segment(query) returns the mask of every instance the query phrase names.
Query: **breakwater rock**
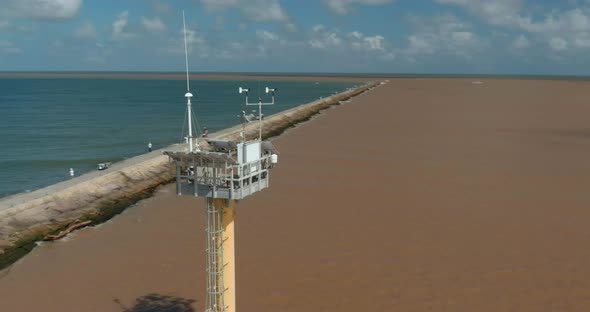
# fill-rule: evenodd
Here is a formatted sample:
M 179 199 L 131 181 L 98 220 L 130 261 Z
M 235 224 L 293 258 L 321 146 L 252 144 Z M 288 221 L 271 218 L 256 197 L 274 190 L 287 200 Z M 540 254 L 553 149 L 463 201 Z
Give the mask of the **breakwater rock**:
M 115 164 L 105 172 L 93 172 L 30 193 L 14 195 L 0 200 L 0 271 L 33 249 L 37 242 L 48 236 L 57 234 L 71 226 L 72 222 L 84 222 L 89 225 L 99 224 L 109 219 L 134 203 L 151 195 L 156 187 L 172 182 L 174 178 L 173 163 L 159 150 Z M 379 85 L 371 82 L 359 87 L 266 117 L 263 121 L 262 136 L 266 138 L 277 136 L 287 129 L 310 118 L 322 110 L 358 95 Z M 213 138 L 238 141 L 243 130 L 242 126 L 238 125 L 209 135 Z M 258 136 L 259 126 L 256 121 L 247 125 L 245 129 L 246 137 L 251 138 Z M 183 145 L 174 145 L 162 150 L 183 149 Z

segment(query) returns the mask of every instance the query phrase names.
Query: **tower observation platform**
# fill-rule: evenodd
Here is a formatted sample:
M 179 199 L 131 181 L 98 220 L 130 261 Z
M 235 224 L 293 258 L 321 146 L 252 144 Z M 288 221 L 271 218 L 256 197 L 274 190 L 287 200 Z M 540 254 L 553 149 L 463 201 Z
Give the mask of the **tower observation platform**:
M 269 171 L 278 161 L 277 151 L 270 141 L 255 140 L 236 143 L 232 141 L 216 140 L 206 140 L 200 150 L 189 152 L 164 152 L 176 162 L 176 191 L 178 195 L 188 195 L 197 197 L 216 198 L 234 200 L 239 200 L 269 187 Z

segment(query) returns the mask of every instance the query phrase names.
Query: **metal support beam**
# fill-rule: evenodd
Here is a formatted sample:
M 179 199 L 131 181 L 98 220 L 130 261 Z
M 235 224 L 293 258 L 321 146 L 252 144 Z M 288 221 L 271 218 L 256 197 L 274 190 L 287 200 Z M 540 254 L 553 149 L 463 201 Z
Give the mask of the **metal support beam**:
M 180 179 L 181 173 L 181 168 L 179 162 L 176 162 L 176 191 L 177 195 L 181 195 L 181 177 Z

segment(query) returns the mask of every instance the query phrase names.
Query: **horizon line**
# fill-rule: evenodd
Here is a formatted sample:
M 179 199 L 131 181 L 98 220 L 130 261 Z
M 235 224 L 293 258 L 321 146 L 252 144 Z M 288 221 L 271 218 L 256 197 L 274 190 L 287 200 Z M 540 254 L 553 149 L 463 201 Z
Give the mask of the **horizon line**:
M 498 77 L 560 77 L 583 78 L 590 78 L 590 75 L 578 74 L 561 74 L 543 73 L 539 74 L 525 73 L 500 73 L 496 74 L 488 73 L 433 73 L 423 72 L 417 73 L 395 72 L 287 72 L 275 72 L 271 71 L 267 72 L 258 71 L 252 72 L 211 71 L 210 71 L 192 71 L 190 75 L 234 75 L 257 76 L 330 76 L 371 77 L 466 77 L 487 77 L 491 78 Z M 182 71 L 120 71 L 98 70 L 24 70 L 0 70 L 0 74 L 182 74 L 186 74 Z

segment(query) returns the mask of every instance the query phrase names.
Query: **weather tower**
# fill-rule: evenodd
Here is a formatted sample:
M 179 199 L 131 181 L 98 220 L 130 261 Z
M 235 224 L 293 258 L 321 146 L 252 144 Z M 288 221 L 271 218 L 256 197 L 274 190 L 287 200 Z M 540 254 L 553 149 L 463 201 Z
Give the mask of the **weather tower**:
M 192 132 L 189 132 L 189 151 L 169 151 L 163 152 L 175 161 L 176 169 L 176 193 L 181 195 L 205 198 L 206 206 L 205 210 L 206 228 L 207 283 L 206 312 L 236 312 L 235 281 L 235 251 L 234 222 L 236 217 L 235 202 L 252 195 L 269 187 L 270 170 L 278 163 L 277 152 L 271 142 L 262 140 L 262 105 L 273 104 L 275 89 L 266 88 L 266 93 L 272 93 L 272 103 L 264 103 L 260 100 L 255 104 L 259 106 L 259 136 L 251 141 L 243 139 L 239 142 L 213 139 L 206 139 L 192 146 Z M 190 92 L 187 92 L 187 108 L 189 115 L 189 130 L 191 127 Z M 188 55 L 186 47 L 186 27 L 185 30 L 185 49 L 187 69 L 187 89 L 189 89 L 188 76 Z M 248 93 L 248 89 L 239 88 L 239 93 Z

